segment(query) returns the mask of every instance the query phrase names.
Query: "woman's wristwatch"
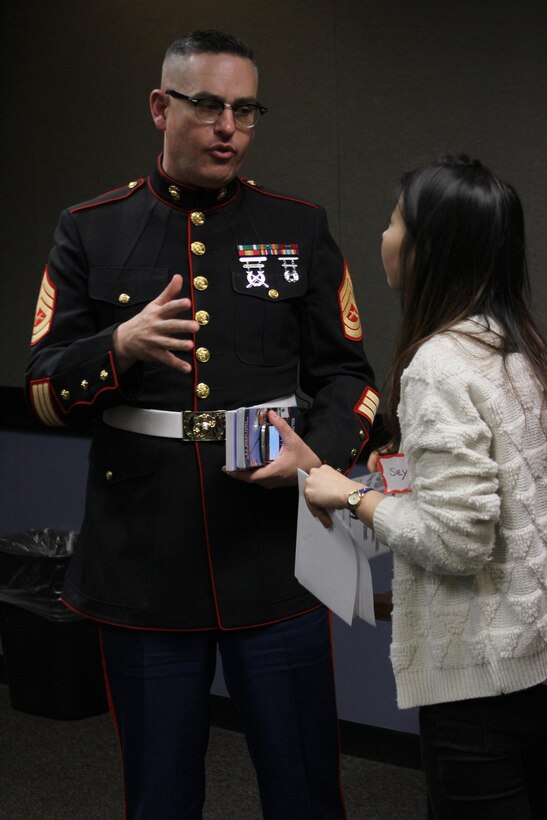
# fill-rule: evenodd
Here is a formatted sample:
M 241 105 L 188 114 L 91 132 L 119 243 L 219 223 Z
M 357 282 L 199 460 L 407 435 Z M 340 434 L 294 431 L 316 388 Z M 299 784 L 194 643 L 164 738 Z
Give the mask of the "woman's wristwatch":
M 369 487 L 361 487 L 357 489 L 350 492 L 347 498 L 347 508 L 351 511 L 355 511 L 360 504 L 363 496 L 373 488 Z

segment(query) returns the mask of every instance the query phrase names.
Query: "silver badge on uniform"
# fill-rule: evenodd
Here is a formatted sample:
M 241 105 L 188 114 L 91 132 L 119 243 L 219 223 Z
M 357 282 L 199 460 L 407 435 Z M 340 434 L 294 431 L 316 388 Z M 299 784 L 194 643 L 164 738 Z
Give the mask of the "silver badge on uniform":
M 247 288 L 256 287 L 269 287 L 264 272 L 264 264 L 267 257 L 240 257 L 240 261 L 247 273 Z
M 289 283 L 297 283 L 300 278 L 297 268 L 298 256 L 298 245 L 285 243 L 258 243 L 254 244 L 238 244 L 239 259 L 247 273 L 247 288 L 256 287 L 269 287 L 264 271 L 266 261 L 268 256 L 276 256 L 282 265 L 284 278 Z
M 297 269 L 298 256 L 292 256 L 290 257 L 283 257 L 279 259 L 283 268 L 284 273 L 284 277 L 287 282 L 292 283 L 298 282 L 300 278 Z

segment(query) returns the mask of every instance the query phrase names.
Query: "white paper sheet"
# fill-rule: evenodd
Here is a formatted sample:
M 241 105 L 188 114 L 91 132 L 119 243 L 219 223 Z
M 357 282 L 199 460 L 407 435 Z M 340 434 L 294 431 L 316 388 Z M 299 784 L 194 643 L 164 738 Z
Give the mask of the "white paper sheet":
M 375 626 L 373 590 L 369 559 L 388 551 L 388 547 L 378 540 L 375 534 L 347 510 L 333 511 L 331 515 L 332 527 L 328 530 L 310 513 L 303 495 L 304 484 L 308 474 L 299 469 L 298 473 L 299 495 L 295 573 L 298 581 L 350 626 L 355 615 Z M 375 475 L 355 479 L 361 483 L 374 484 L 378 479 L 383 490 L 383 481 Z
M 354 615 L 357 585 L 358 565 L 355 547 L 344 524 L 338 516 L 333 516 L 333 526 L 328 530 L 310 513 L 303 496 L 303 488 L 307 475 L 303 470 L 298 470 L 299 496 L 295 574 L 298 581 L 328 607 L 347 623 L 351 624 Z

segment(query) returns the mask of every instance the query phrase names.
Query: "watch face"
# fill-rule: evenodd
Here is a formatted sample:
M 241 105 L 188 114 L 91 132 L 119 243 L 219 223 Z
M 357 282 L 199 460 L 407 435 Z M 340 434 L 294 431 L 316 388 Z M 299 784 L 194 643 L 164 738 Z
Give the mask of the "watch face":
M 355 490 L 348 495 L 348 499 L 347 502 L 350 507 L 354 507 L 358 505 L 361 499 L 361 495 L 358 490 Z

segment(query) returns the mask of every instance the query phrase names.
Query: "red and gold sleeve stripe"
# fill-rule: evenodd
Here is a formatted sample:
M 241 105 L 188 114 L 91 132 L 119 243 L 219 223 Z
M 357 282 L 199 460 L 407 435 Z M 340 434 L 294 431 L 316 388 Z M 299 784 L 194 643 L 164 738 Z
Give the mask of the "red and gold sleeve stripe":
M 376 391 L 371 387 L 367 387 L 354 407 L 354 411 L 358 414 L 366 418 L 372 426 L 380 401 L 380 397 Z
M 48 426 L 53 427 L 64 427 L 65 424 L 58 412 L 54 399 L 49 379 L 32 381 L 30 386 L 31 390 L 30 395 L 33 408 L 35 413 L 42 422 Z

